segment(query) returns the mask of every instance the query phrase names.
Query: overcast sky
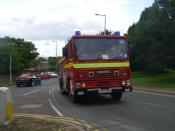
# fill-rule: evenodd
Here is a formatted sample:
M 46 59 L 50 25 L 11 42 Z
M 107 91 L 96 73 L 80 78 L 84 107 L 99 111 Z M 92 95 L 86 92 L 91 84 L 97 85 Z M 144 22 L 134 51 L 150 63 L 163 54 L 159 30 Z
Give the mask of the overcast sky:
M 127 32 L 129 26 L 138 21 L 141 13 L 145 8 L 151 6 L 154 0 L 0 0 L 0 37 L 8 36 L 13 37 L 20 38 L 24 38 L 25 40 L 32 41 L 36 46 L 40 55 L 45 57 L 50 56 L 55 56 L 56 40 L 58 44 L 58 55 L 61 55 L 61 50 L 64 45 L 66 40 L 73 35 L 75 30 L 80 30 L 84 34 L 96 34 L 104 29 L 104 17 L 100 16 L 95 16 L 94 13 L 105 14 L 107 17 L 107 29 L 114 31 L 121 31 L 122 34 Z

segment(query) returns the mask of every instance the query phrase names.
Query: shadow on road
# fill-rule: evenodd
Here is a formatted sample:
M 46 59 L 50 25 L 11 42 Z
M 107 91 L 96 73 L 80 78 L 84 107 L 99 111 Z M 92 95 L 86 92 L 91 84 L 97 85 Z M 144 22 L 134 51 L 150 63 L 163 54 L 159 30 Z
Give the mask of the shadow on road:
M 80 100 L 78 104 L 78 105 L 85 106 L 92 106 L 107 105 L 117 105 L 115 104 L 121 105 L 125 104 L 125 101 L 122 101 L 122 98 L 120 101 L 116 101 L 112 100 L 110 96 L 102 95 L 92 95 L 88 96 L 81 96 Z

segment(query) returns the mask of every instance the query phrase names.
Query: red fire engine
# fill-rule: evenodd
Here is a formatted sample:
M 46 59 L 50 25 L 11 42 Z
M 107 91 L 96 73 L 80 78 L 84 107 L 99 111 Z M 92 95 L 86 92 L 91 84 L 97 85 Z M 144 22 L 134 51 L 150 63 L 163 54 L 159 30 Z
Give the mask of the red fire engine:
M 119 32 L 114 33 L 114 35 L 81 35 L 82 32 L 76 31 L 74 36 L 71 38 L 63 49 L 63 57 L 58 63 L 58 68 L 59 80 L 60 88 L 62 93 L 67 93 L 70 97 L 74 103 L 78 101 L 81 95 L 86 95 L 90 93 L 101 94 L 110 94 L 112 99 L 116 100 L 120 100 L 123 92 L 128 91 L 132 91 L 131 80 L 131 73 L 129 64 L 128 47 L 127 41 L 125 36 L 120 36 Z

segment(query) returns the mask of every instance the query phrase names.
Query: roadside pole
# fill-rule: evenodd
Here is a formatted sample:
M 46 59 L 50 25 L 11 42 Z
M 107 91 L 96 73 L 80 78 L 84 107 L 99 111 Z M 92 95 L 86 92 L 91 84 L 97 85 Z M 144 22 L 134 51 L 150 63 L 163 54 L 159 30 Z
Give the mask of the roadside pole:
M 11 93 L 10 89 L 5 87 L 1 87 L 0 90 L 0 106 L 1 104 L 0 109 L 0 124 L 7 124 L 13 120 L 13 115 L 12 102 Z
M 10 70 L 9 68 L 10 72 L 10 85 L 12 82 L 12 57 L 10 53 L 10 68 L 9 66 Z

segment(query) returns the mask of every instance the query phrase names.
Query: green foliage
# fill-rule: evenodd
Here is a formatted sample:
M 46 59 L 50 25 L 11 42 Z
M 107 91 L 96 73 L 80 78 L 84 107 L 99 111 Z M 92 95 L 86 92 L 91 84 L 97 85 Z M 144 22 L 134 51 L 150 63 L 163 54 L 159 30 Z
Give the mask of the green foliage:
M 63 58 L 59 56 L 57 57 L 48 57 L 48 62 L 49 66 L 56 66 L 58 61 L 59 61 L 59 59 Z
M 47 61 L 47 59 L 43 57 L 39 57 L 38 60 L 39 62 L 46 61 Z
M 7 37 L 3 38 L 0 38 L 0 74 L 8 74 L 9 72 L 9 62 L 10 56 L 11 54 L 12 62 L 12 72 L 13 74 L 17 74 L 23 71 L 23 69 L 38 65 L 38 61 L 36 59 L 39 54 L 36 50 L 36 49 L 33 43 L 31 42 L 24 41 L 24 39 L 19 39 Z
M 175 71 L 169 71 L 164 73 L 152 75 L 146 74 L 144 74 L 140 72 L 134 72 L 132 75 L 132 81 L 134 85 L 148 86 L 149 88 L 149 86 L 152 87 L 150 86 L 156 87 L 171 88 L 175 88 Z
M 8 72 L 9 68 L 8 70 L 7 65 L 9 65 L 9 61 L 10 57 L 8 53 L 8 47 L 2 39 L 0 39 L 0 74 L 4 74 L 4 73 Z
M 48 57 L 48 62 L 50 67 L 51 66 L 56 65 L 56 60 L 57 62 L 56 57 Z
M 113 33 L 111 31 L 107 29 L 107 30 L 100 32 L 100 35 L 111 35 Z
M 142 13 L 139 22 L 132 25 L 128 30 L 128 39 L 130 50 L 131 62 L 131 66 L 134 71 L 143 71 L 147 73 L 160 73 L 166 71 L 164 70 L 175 68 L 175 61 L 174 63 L 175 55 L 175 39 L 173 38 L 175 35 L 175 22 L 170 19 L 169 18 L 166 8 L 159 9 L 159 4 L 160 3 L 156 2 L 150 7 L 145 9 Z M 166 4 L 166 0 L 163 0 L 164 4 L 165 6 Z
M 155 0 L 156 4 L 157 2 L 160 9 L 162 9 L 162 8 L 166 10 L 168 15 L 170 19 L 175 20 L 175 0 Z

